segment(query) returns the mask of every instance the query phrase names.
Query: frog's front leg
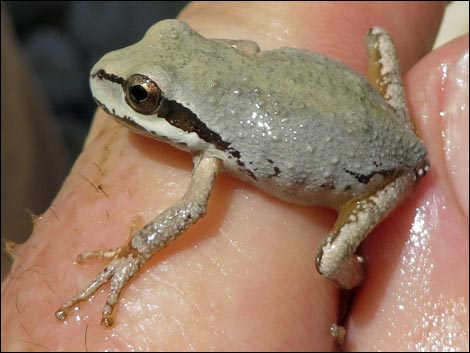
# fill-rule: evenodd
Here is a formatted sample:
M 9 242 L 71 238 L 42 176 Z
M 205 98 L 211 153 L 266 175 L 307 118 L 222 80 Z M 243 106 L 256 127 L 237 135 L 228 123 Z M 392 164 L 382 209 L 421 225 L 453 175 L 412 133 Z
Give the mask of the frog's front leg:
M 113 258 L 109 264 L 78 294 L 64 302 L 56 312 L 56 318 L 61 321 L 65 320 L 70 309 L 79 303 L 87 299 L 106 282 L 110 281 L 110 288 L 102 315 L 102 325 L 108 327 L 114 324 L 113 310 L 125 285 L 152 256 L 156 252 L 167 245 L 205 215 L 209 196 L 213 188 L 216 176 L 220 168 L 220 161 L 216 158 L 202 155 L 195 158 L 192 180 L 183 198 L 176 204 L 163 212 L 134 235 L 126 246 L 120 248 L 82 253 L 78 258 L 79 262 L 93 258 Z

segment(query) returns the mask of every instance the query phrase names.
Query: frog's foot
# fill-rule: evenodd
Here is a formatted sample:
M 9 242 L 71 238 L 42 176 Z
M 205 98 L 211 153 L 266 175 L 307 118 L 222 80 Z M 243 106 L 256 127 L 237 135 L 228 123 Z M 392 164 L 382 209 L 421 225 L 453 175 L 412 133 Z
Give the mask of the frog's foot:
M 58 320 L 63 321 L 67 318 L 68 312 L 76 305 L 92 296 L 102 285 L 109 281 L 110 283 L 110 289 L 108 293 L 106 303 L 103 310 L 101 324 L 106 327 L 112 326 L 114 322 L 113 314 L 113 310 L 119 298 L 122 289 L 125 285 L 138 271 L 145 261 L 139 257 L 137 253 L 131 251 L 129 246 L 124 247 L 104 250 L 85 252 L 76 257 L 78 262 L 82 262 L 86 260 L 100 258 L 106 259 L 113 258 L 109 264 L 80 292 L 76 295 L 65 301 L 63 303 L 56 312 L 55 315 Z
M 111 259 L 118 256 L 124 252 L 129 250 L 128 249 L 127 245 L 126 247 L 122 247 L 106 249 L 99 250 L 87 251 L 82 253 L 77 256 L 77 263 L 82 263 L 89 260 L 100 259 Z
M 342 346 L 344 343 L 345 337 L 346 335 L 346 331 L 344 327 L 336 324 L 332 324 L 330 328 L 330 333 L 333 338 L 334 338 L 335 342 L 337 345 Z
M 354 200 L 347 204 L 340 210 L 338 218 L 333 230 L 325 239 L 321 245 L 316 260 L 316 265 L 319 272 L 326 277 L 333 280 L 341 287 L 345 289 L 352 289 L 360 283 L 364 276 L 364 260 L 355 254 L 356 249 L 374 227 L 395 208 L 406 195 L 412 184 L 426 172 L 426 166 L 415 171 L 411 170 L 392 180 L 377 191 L 362 198 Z

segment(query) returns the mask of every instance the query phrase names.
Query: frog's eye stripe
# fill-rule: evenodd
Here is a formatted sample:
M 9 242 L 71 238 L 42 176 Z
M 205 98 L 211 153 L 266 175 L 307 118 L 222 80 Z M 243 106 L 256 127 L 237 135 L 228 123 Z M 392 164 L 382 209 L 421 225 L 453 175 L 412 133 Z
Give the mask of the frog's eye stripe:
M 102 69 L 101 69 L 96 72 L 92 74 L 91 73 L 91 78 L 99 77 L 97 78 L 107 80 L 116 83 L 122 86 L 124 86 L 126 82 L 127 81 L 123 78 L 119 76 L 112 74 L 110 74 L 106 73 L 106 71 Z

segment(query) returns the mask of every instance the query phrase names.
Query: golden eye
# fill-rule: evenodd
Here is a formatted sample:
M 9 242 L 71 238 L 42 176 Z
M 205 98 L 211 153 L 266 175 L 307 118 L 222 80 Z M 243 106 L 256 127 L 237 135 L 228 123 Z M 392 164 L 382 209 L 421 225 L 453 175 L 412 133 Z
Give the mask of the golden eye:
M 138 74 L 133 75 L 126 81 L 125 86 L 126 101 L 136 112 L 147 115 L 153 114 L 158 107 L 161 96 L 161 91 L 157 84 L 146 76 Z

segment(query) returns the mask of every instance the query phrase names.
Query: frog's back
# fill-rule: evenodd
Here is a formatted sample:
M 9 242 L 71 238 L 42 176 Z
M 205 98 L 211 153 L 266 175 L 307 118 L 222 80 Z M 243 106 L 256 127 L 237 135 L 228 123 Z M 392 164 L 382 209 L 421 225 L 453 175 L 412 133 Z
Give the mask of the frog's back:
M 238 169 L 246 179 L 269 192 L 288 200 L 301 203 L 317 203 L 335 206 L 354 196 L 379 187 L 385 178 L 394 176 L 406 169 L 415 167 L 424 160 L 427 151 L 414 133 L 398 123 L 393 112 L 379 94 L 366 79 L 338 62 L 324 56 L 296 49 L 286 48 L 259 54 L 251 63 L 253 69 L 245 68 L 242 80 L 238 86 L 227 88 L 227 95 L 221 98 L 218 106 L 224 129 L 219 129 L 222 140 L 229 142 L 235 162 L 229 167 Z M 207 121 L 209 128 L 218 129 L 217 119 Z M 236 94 L 242 105 L 233 100 L 232 94 Z

